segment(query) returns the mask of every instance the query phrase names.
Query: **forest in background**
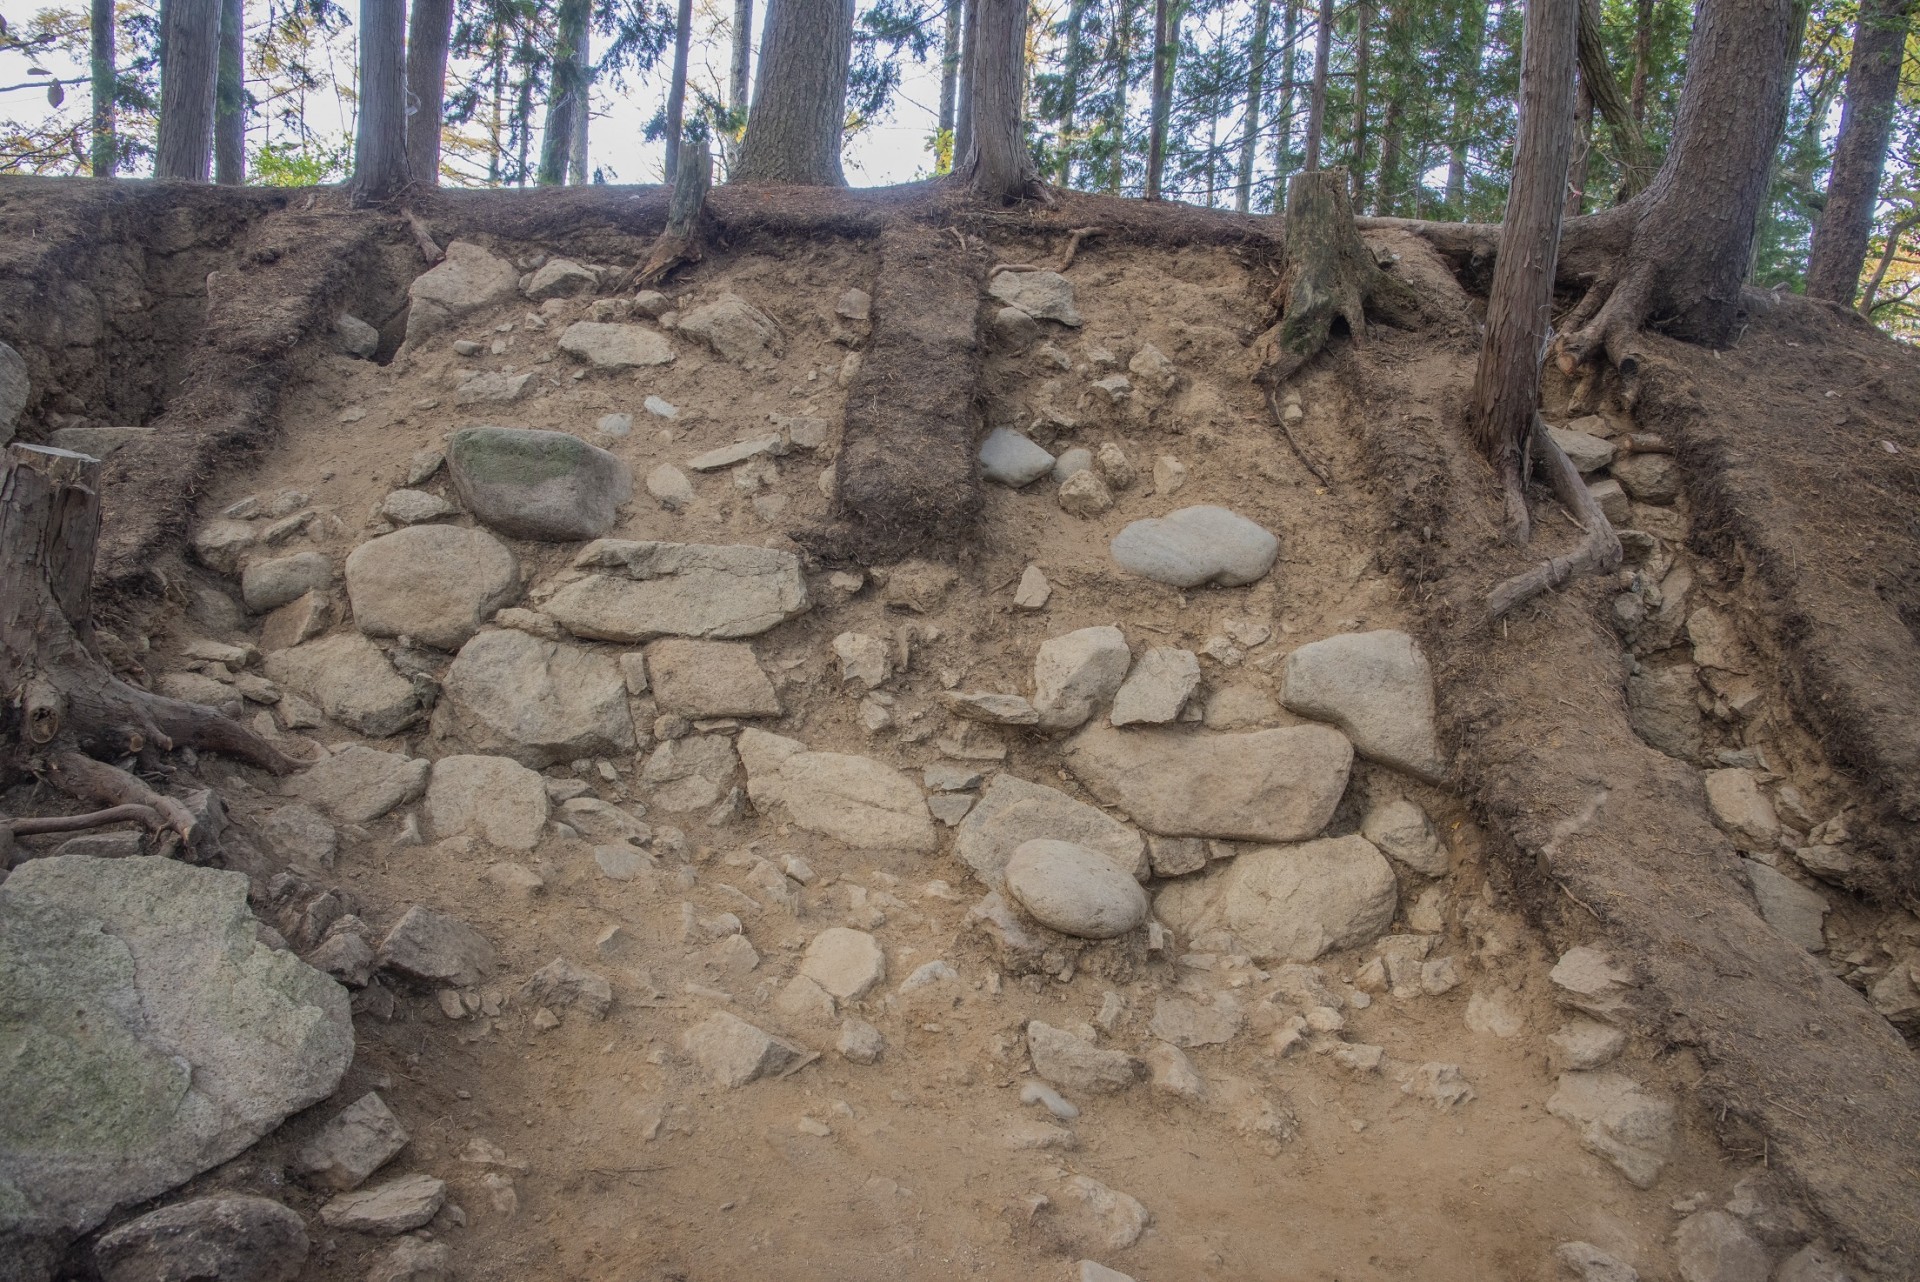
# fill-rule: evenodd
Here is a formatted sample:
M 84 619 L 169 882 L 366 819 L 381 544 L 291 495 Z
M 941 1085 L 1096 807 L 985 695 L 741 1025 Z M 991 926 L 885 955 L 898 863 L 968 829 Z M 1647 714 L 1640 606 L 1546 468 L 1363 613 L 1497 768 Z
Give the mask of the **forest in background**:
M 1275 210 L 1287 175 L 1304 168 L 1316 44 L 1327 26 L 1321 163 L 1348 167 L 1357 212 L 1442 220 L 1500 221 L 1512 172 L 1524 5 L 1517 0 L 1038 0 L 1028 7 L 1023 85 L 1025 143 L 1041 176 L 1058 186 L 1259 212 Z M 674 65 L 683 65 L 681 119 L 706 124 L 724 180 L 745 134 L 760 13 L 750 0 L 518 0 L 458 0 L 452 7 L 438 180 L 451 185 L 510 186 L 610 178 L 596 156 L 591 120 L 665 71 L 668 88 L 642 110 L 650 138 L 667 133 Z M 244 182 L 291 185 L 338 181 L 350 170 L 358 103 L 355 17 L 332 0 L 226 1 L 224 19 L 243 33 L 219 88 L 222 117 L 238 116 Z M 1603 78 L 1578 77 L 1576 147 L 1565 194 L 1567 214 L 1599 211 L 1634 193 L 1658 166 L 1669 142 L 1693 15 L 1689 0 L 1585 0 Z M 1825 202 L 1861 6 L 1854 0 L 1813 0 L 1806 10 L 1788 116 L 1755 240 L 1750 281 L 1767 288 L 1804 289 L 1813 227 Z M 53 7 L 8 23 L 0 42 L 0 107 L 0 173 L 95 173 L 92 78 L 50 75 L 38 64 L 56 51 L 85 65 L 95 14 Z M 900 111 L 903 77 L 918 66 L 940 84 L 937 118 L 928 120 L 920 177 L 952 167 L 964 0 L 881 0 L 860 5 L 852 41 L 843 142 Z M 1862 309 L 1896 337 L 1920 338 L 1920 255 L 1905 243 L 1920 225 L 1920 71 L 1907 33 L 1886 163 L 1864 268 Z M 159 5 L 142 0 L 97 1 L 114 15 L 112 172 L 151 173 L 159 102 Z M 564 165 L 540 165 L 568 84 L 583 81 L 593 112 L 572 114 Z M 674 62 L 675 37 L 684 24 L 693 56 Z M 26 113 L 13 106 L 40 95 L 53 107 Z M 1910 6 L 1890 6 L 1905 32 Z M 613 181 L 655 178 L 616 170 Z

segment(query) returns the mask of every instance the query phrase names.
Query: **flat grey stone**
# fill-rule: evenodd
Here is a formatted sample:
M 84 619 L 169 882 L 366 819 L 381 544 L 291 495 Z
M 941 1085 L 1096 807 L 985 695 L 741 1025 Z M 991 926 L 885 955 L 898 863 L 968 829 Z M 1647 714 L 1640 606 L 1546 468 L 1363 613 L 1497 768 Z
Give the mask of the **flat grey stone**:
M 1732 838 L 1738 849 L 1769 855 L 1775 848 L 1782 827 L 1772 802 L 1760 789 L 1752 772 L 1745 769 L 1729 768 L 1706 772 L 1704 784 L 1709 811 L 1715 823 Z
M 142 1216 L 103 1235 L 93 1249 L 93 1260 L 103 1282 L 192 1282 L 197 1279 L 216 1279 L 220 1282 L 291 1282 L 302 1272 L 311 1244 L 301 1217 L 272 1199 L 248 1196 L 212 1196 L 176 1203 Z
M 342 823 L 367 824 L 399 806 L 422 796 L 432 764 L 424 759 L 383 752 L 357 743 L 329 756 L 291 778 L 286 786 L 294 795 L 318 807 Z
M 1100 1094 L 1124 1091 L 1145 1075 L 1144 1064 L 1123 1052 L 1102 1049 L 1080 1037 L 1039 1020 L 1029 1020 L 1026 1030 L 1027 1046 L 1035 1073 L 1054 1085 L 1069 1090 Z
M 676 327 L 678 331 L 705 343 L 724 359 L 751 367 L 766 363 L 769 357 L 781 355 L 785 346 L 780 327 L 766 314 L 735 294 L 725 292 L 716 301 L 691 309 L 680 316 Z
M 1043 642 L 1038 649 L 1034 669 L 1036 690 L 1033 701 L 1040 727 L 1057 730 L 1072 729 L 1084 723 L 1118 691 L 1131 663 L 1131 655 L 1121 629 L 1109 625 L 1082 629 Z
M 1157 647 L 1145 651 L 1114 697 L 1109 719 L 1115 727 L 1136 724 L 1162 724 L 1175 721 L 1198 687 L 1201 675 L 1197 656 L 1191 651 L 1169 647 Z
M 1126 571 L 1183 589 L 1210 583 L 1226 586 L 1251 584 L 1266 575 L 1278 555 L 1278 538 L 1257 524 L 1226 509 L 1207 505 L 1179 509 L 1163 518 L 1134 521 L 1113 538 L 1109 549 L 1116 563 Z
M 257 823 L 258 834 L 274 851 L 288 858 L 318 865 L 330 863 L 338 847 L 338 834 L 333 824 L 311 806 L 294 800 L 280 806 Z
M 522 291 L 529 300 L 540 301 L 550 298 L 571 296 L 594 289 L 598 279 L 593 271 L 568 259 L 557 257 L 549 260 L 527 277 Z
M 938 847 L 938 837 L 920 788 L 910 777 L 892 767 L 865 757 L 802 750 L 782 756 L 771 770 L 748 763 L 750 794 L 757 805 L 784 804 L 794 824 L 860 849 L 896 849 L 928 852 Z
M 1430 819 L 1417 803 L 1400 797 L 1369 808 L 1362 820 L 1361 834 L 1391 859 L 1424 876 L 1441 877 L 1449 871 L 1449 858 Z
M 396 734 L 419 721 L 424 712 L 413 684 L 398 673 L 381 650 L 362 634 L 356 632 L 331 635 L 268 654 L 262 663 L 266 676 L 280 686 L 291 688 L 313 700 L 328 717 L 361 734 L 378 739 Z
M 940 696 L 942 704 L 952 714 L 967 720 L 993 725 L 1036 725 L 1039 721 L 1039 714 L 1030 701 L 1022 696 L 991 692 L 943 691 Z
M 508 536 L 561 543 L 596 538 L 614 524 L 619 510 L 632 496 L 632 473 L 624 461 L 567 433 L 495 427 L 470 427 L 453 432 L 447 447 L 448 472 L 464 506 L 484 525 Z
M 1323 726 L 1298 726 L 1230 734 L 1168 728 L 1119 730 L 1095 723 L 1071 740 L 1064 759 L 1068 770 L 1097 797 L 1126 811 L 1142 828 L 1164 835 L 1256 841 L 1297 841 L 1317 835 L 1331 819 L 1345 789 L 1353 751 L 1343 734 Z
M 555 1009 L 578 1008 L 593 1019 L 604 1019 L 612 1003 L 611 983 L 603 975 L 580 967 L 563 958 L 556 958 L 531 976 L 520 990 L 520 998 L 530 1005 Z
M 1014 488 L 1020 488 L 1050 473 L 1055 464 L 1054 456 L 1024 435 L 1007 428 L 996 428 L 981 443 L 979 455 L 983 478 Z
M 798 971 L 839 1001 L 858 1001 L 886 978 L 885 956 L 876 939 L 867 932 L 836 926 L 820 932 L 809 942 Z
M 561 588 L 546 605 L 547 612 L 571 633 L 589 639 L 639 644 L 665 635 L 729 639 L 758 635 L 805 611 L 810 604 L 797 555 L 763 547 L 599 540 L 581 551 L 573 565 L 594 572 Z
M 445 1201 L 446 1187 L 444 1181 L 424 1174 L 413 1174 L 400 1177 L 371 1188 L 340 1194 L 321 1206 L 320 1218 L 327 1227 L 383 1236 L 392 1236 L 424 1225 L 436 1215 Z
M 664 639 L 647 646 L 646 665 L 656 702 L 661 710 L 696 718 L 719 717 L 776 717 L 783 713 L 779 697 L 747 642 Z
M 1683 1282 L 1747 1282 L 1768 1277 L 1772 1266 L 1771 1256 L 1738 1219 L 1724 1211 L 1709 1209 L 1696 1212 L 1681 1221 L 1674 1234 L 1674 1260 Z
M 341 1192 L 357 1188 L 404 1147 L 410 1136 L 377 1092 L 368 1092 L 339 1112 L 294 1153 L 291 1170 L 319 1187 Z
M 953 851 L 987 886 L 1000 887 L 1007 864 L 1022 845 L 1036 839 L 1068 841 L 1094 850 L 1111 859 L 1121 870 L 1138 879 L 1147 875 L 1146 844 L 1139 833 L 1098 809 L 1057 790 L 1003 773 L 996 775 L 957 830 Z
M 645 483 L 648 491 L 661 505 L 670 511 L 679 511 L 691 504 L 695 496 L 691 483 L 682 471 L 670 464 L 661 464 L 648 473 Z
M 689 460 L 686 466 L 693 471 L 704 472 L 732 466 L 757 457 L 782 455 L 787 451 L 787 442 L 783 435 L 776 433 L 769 436 L 752 438 L 707 451 Z
M 510 262 L 468 242 L 455 241 L 446 246 L 444 258 L 438 265 L 414 279 L 408 290 L 410 305 L 407 321 L 406 337 L 409 344 L 447 327 L 452 322 L 472 312 L 514 298 L 518 288 L 518 274 Z
M 533 372 L 512 373 L 489 371 L 463 374 L 455 388 L 454 399 L 456 406 L 468 406 L 488 404 L 512 404 L 524 398 L 534 381 Z
M 431 986 L 467 987 L 490 975 L 495 963 L 495 952 L 484 936 L 460 919 L 418 905 L 411 907 L 386 935 L 377 952 L 381 967 Z
M 242 596 L 248 610 L 255 614 L 263 614 L 287 604 L 312 591 L 325 591 L 332 580 L 332 564 L 325 555 L 317 552 L 303 552 L 288 556 L 258 561 L 248 566 L 242 576 Z
M 1612 443 L 1588 432 L 1570 427 L 1552 427 L 1547 428 L 1550 437 L 1566 454 L 1577 470 L 1583 475 L 1604 469 L 1614 461 L 1617 451 Z M 1584 418 L 1581 422 L 1591 421 Z
M 415 526 L 376 538 L 356 548 L 346 561 L 346 585 L 356 625 L 367 635 L 379 637 L 408 636 L 419 642 L 445 650 L 457 650 L 500 608 L 519 596 L 518 562 L 506 547 L 483 530 L 444 526 Z
M 290 1115 L 332 1094 L 353 1055 L 353 1034 L 346 993 L 332 979 L 260 939 L 245 875 L 148 857 L 105 860 L 68 856 L 27 861 L 0 886 L 0 1058 L 9 1068 L 0 1077 L 0 1236 L 85 1233 L 117 1207 L 151 1198 L 238 1154 Z
M 343 313 L 335 322 L 334 335 L 344 353 L 360 359 L 372 359 L 376 354 L 381 340 L 378 329 L 350 313 Z
M 1360 946 L 1377 938 L 1390 926 L 1397 904 L 1397 887 L 1390 865 L 1364 838 L 1354 835 L 1247 852 L 1204 873 L 1166 886 L 1155 899 L 1156 915 L 1187 938 L 1221 929 L 1232 933 L 1237 947 L 1258 961 L 1309 962 L 1329 951 Z
M 1636 1081 L 1618 1074 L 1599 1072 L 1564 1072 L 1546 1106 L 1549 1113 L 1569 1123 L 1578 1131 L 1583 1147 L 1612 1163 L 1635 1187 L 1651 1188 L 1673 1152 L 1675 1116 L 1672 1103 L 1645 1093 Z
M 1681 474 L 1672 456 L 1660 454 L 1635 454 L 1615 461 L 1611 469 L 1612 475 L 1635 502 L 1659 506 L 1669 505 L 1679 497 L 1682 491 Z
M 757 1079 L 784 1070 L 804 1054 L 800 1048 L 726 1012 L 716 1012 L 688 1031 L 683 1038 L 683 1045 L 689 1056 L 720 1086 L 730 1088 L 744 1086 Z
M 1825 952 L 1826 946 L 1823 924 L 1824 917 L 1831 907 L 1821 894 L 1757 860 L 1742 860 L 1744 869 L 1764 920 L 1784 937 L 1811 953 Z
M 675 355 L 670 341 L 656 330 L 642 325 L 582 321 L 569 325 L 559 340 L 559 349 L 595 368 L 614 371 L 663 365 L 673 362 Z
M 627 682 L 614 656 L 569 644 L 544 640 L 517 630 L 483 631 L 463 646 L 447 672 L 434 719 L 435 729 L 477 750 L 501 753 L 535 769 L 585 757 L 631 753 L 638 744 L 627 700 Z
M 1070 327 L 1079 327 L 1083 321 L 1075 306 L 1075 292 L 1073 283 L 1061 274 L 1052 271 L 1008 272 L 997 274 L 989 284 L 988 292 L 992 297 L 1037 319 L 1056 321 Z
M 456 513 L 459 509 L 441 497 L 422 490 L 402 488 L 390 492 L 382 502 L 381 515 L 396 525 L 409 526 L 438 520 Z
M 1066 934 L 1089 939 L 1110 939 L 1130 932 L 1144 922 L 1150 904 L 1131 872 L 1120 868 L 1108 855 L 1064 840 L 1029 840 L 1017 848 L 1004 871 L 1008 893 L 1038 922 Z
M 1429 781 L 1439 781 L 1445 770 L 1436 735 L 1434 683 L 1428 661 L 1411 638 L 1403 632 L 1384 630 L 1338 635 L 1297 648 L 1285 658 L 1279 701 L 1294 713 L 1335 724 L 1348 736 L 1357 754 Z
M 426 811 L 437 837 L 470 834 L 491 845 L 510 850 L 531 851 L 545 834 L 550 802 L 542 776 L 506 756 L 454 755 L 440 758 L 433 766 L 426 795 Z

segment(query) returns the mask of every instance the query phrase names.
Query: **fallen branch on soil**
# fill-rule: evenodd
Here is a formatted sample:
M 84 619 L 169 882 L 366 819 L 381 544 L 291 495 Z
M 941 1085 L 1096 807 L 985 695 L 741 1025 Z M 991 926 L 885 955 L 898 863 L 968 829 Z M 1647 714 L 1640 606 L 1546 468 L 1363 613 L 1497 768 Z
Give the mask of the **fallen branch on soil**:
M 1281 403 L 1278 381 L 1260 380 L 1263 386 L 1264 396 L 1276 429 L 1281 433 L 1298 459 L 1321 484 L 1331 489 L 1334 483 L 1327 471 L 1308 453 L 1294 434 L 1284 411 L 1286 407 Z
M 1557 497 L 1578 518 L 1588 535 L 1582 545 L 1569 555 L 1551 558 L 1530 570 L 1502 582 L 1488 596 L 1488 620 L 1498 620 L 1523 603 L 1584 573 L 1607 573 L 1619 567 L 1624 551 L 1608 520 L 1565 452 L 1555 443 L 1536 415 L 1532 439 L 1537 458 L 1543 463 Z
M 419 248 L 429 265 L 437 264 L 444 258 L 445 252 L 434 239 L 424 221 L 410 210 L 405 210 L 402 215 L 406 220 Z
M 711 156 L 705 136 L 685 140 L 681 149 L 666 226 L 631 282 L 622 282 L 623 289 L 629 284 L 651 286 L 660 283 L 681 266 L 699 262 L 703 256 L 704 240 L 702 229 L 706 201 L 711 185 Z

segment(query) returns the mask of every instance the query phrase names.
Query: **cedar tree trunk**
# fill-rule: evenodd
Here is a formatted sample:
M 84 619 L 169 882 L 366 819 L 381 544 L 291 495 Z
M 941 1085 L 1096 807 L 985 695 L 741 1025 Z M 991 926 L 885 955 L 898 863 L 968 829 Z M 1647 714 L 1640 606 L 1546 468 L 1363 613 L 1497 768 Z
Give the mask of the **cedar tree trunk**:
M 946 0 L 944 33 L 942 45 L 942 73 L 937 126 L 940 133 L 948 134 L 956 128 L 956 103 L 959 70 L 961 62 L 961 26 L 964 0 Z
M 1073 150 L 1072 135 L 1075 127 L 1080 78 L 1084 62 L 1082 31 L 1087 0 L 1070 0 L 1064 36 L 1063 69 L 1057 122 L 1059 145 L 1055 178 L 1059 186 L 1068 186 L 1071 181 Z
M 216 93 L 214 180 L 219 185 L 242 185 L 245 180 L 246 91 L 244 85 L 244 0 L 221 0 L 219 60 Z
M 117 88 L 117 73 L 115 60 L 116 22 L 114 0 L 91 0 L 90 13 L 91 149 L 91 173 L 96 178 L 112 177 L 117 169 L 118 151 L 115 122 L 115 99 Z
M 753 14 L 753 0 L 735 0 L 729 82 L 729 105 L 735 113 L 745 114 L 749 102 Z
M 1311 85 L 1303 170 L 1318 171 L 1320 164 L 1324 128 L 1333 8 L 1332 0 L 1320 0 L 1317 22 L 1314 71 Z M 1290 189 L 1289 202 L 1293 198 Z
M 855 0 L 770 0 L 752 112 L 735 181 L 750 184 L 784 183 L 819 186 L 845 186 L 841 157 Z
M 589 140 L 591 96 L 593 69 L 590 49 L 591 27 L 583 31 L 576 55 L 584 88 L 575 115 L 570 151 L 569 182 L 574 185 L 585 185 L 588 181 Z
M 1851 308 L 1859 285 L 1887 152 L 1904 52 L 1914 0 L 1862 0 L 1847 78 L 1845 100 L 1824 209 L 1813 233 L 1805 288 L 1808 295 Z
M 586 77 L 576 53 L 585 40 L 591 13 L 591 0 L 561 0 L 558 12 L 556 38 L 552 67 L 552 82 L 536 180 L 542 186 L 564 184 L 571 157 L 577 114 L 586 109 Z
M 972 192 L 988 201 L 1009 202 L 1022 198 L 1036 178 L 1033 161 L 1024 144 L 1022 124 L 1024 61 L 1027 14 L 1026 0 L 977 0 L 978 37 L 972 42 L 977 61 L 971 78 L 972 150 L 963 169 Z
M 1178 30 L 1181 6 L 1178 0 L 1155 0 L 1152 75 L 1148 153 L 1144 196 L 1148 201 L 1161 199 L 1175 60 L 1177 56 Z
M 405 44 L 405 0 L 361 0 L 359 32 L 359 115 L 350 193 L 355 204 L 382 202 L 400 193 L 409 183 L 407 143 Z
M 1253 172 L 1261 120 L 1261 111 L 1270 28 L 1272 0 L 1256 0 L 1254 29 L 1249 54 L 1248 80 L 1242 141 L 1236 185 L 1235 208 L 1237 212 L 1248 213 L 1250 206 Z
M 410 176 L 420 186 L 437 186 L 440 174 L 441 134 L 446 72 L 453 15 L 453 0 L 413 0 L 408 37 L 406 73 L 410 112 L 407 127 L 407 146 Z
M 692 0 L 679 0 L 675 31 L 674 57 L 666 106 L 665 182 L 675 183 L 684 129 L 684 114 L 691 32 Z
M 158 131 L 155 172 L 158 178 L 205 182 L 209 179 L 218 67 L 220 0 L 168 0 L 163 32 L 161 104 Z
M 957 74 L 955 132 L 953 142 L 954 169 L 961 168 L 972 149 L 973 109 L 973 78 L 977 57 L 976 53 L 979 0 L 965 0 L 961 36 L 961 51 Z

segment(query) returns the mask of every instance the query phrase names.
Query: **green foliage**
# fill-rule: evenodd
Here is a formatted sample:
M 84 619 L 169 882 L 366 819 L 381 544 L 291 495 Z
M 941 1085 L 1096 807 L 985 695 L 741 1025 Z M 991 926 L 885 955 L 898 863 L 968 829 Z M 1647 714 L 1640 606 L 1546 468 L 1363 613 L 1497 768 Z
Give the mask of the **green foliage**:
M 286 187 L 305 187 L 340 181 L 351 171 L 352 145 L 344 140 L 329 146 L 312 139 L 302 140 L 263 144 L 253 150 L 248 163 L 249 181 L 263 186 Z

